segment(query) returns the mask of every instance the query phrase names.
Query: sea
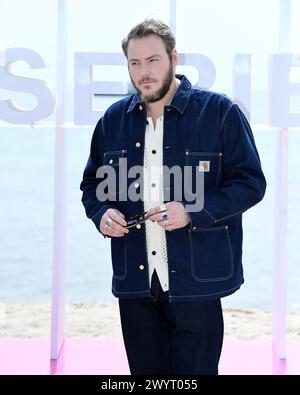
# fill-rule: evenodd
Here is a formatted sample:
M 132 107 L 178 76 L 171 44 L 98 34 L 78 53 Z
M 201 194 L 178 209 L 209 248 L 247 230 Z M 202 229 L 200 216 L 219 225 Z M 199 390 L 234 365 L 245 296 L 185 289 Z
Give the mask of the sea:
M 2 125 L 0 134 L 0 303 L 51 303 L 52 286 L 54 175 L 54 162 L 55 130 L 53 126 L 15 127 Z M 81 192 L 79 188 L 84 167 L 87 161 L 93 127 L 70 127 L 65 129 L 67 145 L 66 160 L 67 164 L 66 191 L 67 242 L 66 265 L 66 298 L 68 302 L 76 303 L 117 301 L 111 293 L 111 283 L 112 271 L 110 257 L 110 241 L 100 236 L 92 222 L 86 218 L 81 201 Z M 278 130 L 260 127 L 253 130 L 262 165 L 268 184 L 266 194 L 262 202 L 243 214 L 244 232 L 243 257 L 245 283 L 237 293 L 223 299 L 223 306 L 227 308 L 249 308 L 271 309 L 274 289 L 273 283 L 275 252 L 275 197 L 278 178 Z M 292 310 L 300 310 L 300 256 L 298 250 L 300 235 L 300 228 L 298 222 L 300 218 L 300 129 L 289 130 L 288 169 L 288 207 L 287 246 L 288 292 L 287 296 L 288 308 Z

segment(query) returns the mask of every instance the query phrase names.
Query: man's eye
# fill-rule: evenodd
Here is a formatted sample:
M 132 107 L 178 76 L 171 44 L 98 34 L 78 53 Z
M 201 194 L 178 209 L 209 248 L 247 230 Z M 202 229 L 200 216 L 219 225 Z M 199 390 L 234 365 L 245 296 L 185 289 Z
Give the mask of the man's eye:
M 154 59 L 150 59 L 150 62 L 155 62 L 159 60 L 156 58 L 152 58 Z

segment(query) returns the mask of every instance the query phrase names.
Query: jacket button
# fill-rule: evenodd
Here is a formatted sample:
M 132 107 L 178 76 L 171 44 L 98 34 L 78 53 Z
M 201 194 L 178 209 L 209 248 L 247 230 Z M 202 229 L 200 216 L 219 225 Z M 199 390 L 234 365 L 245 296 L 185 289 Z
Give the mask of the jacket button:
M 113 159 L 110 159 L 109 162 L 109 164 L 112 164 L 113 163 Z
M 141 146 L 140 142 L 136 142 L 135 146 L 138 148 Z
M 196 227 L 191 228 L 194 230 L 195 230 L 198 228 Z
M 139 265 L 139 269 L 142 270 L 144 270 L 144 265 Z
M 143 110 L 143 106 L 141 105 L 139 105 L 139 110 Z
M 141 229 L 141 224 L 137 224 L 136 227 L 137 229 Z

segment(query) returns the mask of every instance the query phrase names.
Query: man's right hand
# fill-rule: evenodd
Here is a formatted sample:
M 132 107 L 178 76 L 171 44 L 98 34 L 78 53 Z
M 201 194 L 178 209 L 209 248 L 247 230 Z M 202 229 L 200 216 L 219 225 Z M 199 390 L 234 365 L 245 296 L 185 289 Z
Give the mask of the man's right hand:
M 100 226 L 100 230 L 102 234 L 112 237 L 122 237 L 130 231 L 125 227 L 127 224 L 125 220 L 125 216 L 119 210 L 110 208 L 105 212 L 101 219 Z M 110 226 L 105 225 L 110 222 Z

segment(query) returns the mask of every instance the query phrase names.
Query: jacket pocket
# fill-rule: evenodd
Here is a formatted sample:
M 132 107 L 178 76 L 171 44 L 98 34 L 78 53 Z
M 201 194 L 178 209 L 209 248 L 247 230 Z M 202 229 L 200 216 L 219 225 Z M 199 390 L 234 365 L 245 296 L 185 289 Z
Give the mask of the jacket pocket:
M 192 180 L 193 190 L 195 190 L 195 181 L 197 173 L 201 172 L 204 176 L 204 189 L 217 187 L 219 180 L 221 172 L 222 158 L 222 153 L 214 152 L 204 152 L 190 151 L 188 148 L 185 152 L 185 166 L 192 166 Z
M 127 256 L 126 245 L 126 236 L 122 236 L 124 237 L 112 237 L 111 240 L 111 253 L 113 272 L 113 277 L 116 279 L 120 280 L 124 280 L 127 276 L 127 261 L 126 254 Z
M 218 226 L 220 227 L 202 228 L 198 228 L 196 231 L 188 230 L 190 251 L 191 267 L 192 275 L 196 281 L 203 282 L 223 281 L 231 278 L 233 274 L 233 256 L 230 238 L 228 230 L 228 226 Z
M 127 154 L 127 150 L 123 149 L 124 150 L 109 151 L 105 152 L 103 156 L 103 164 L 108 174 L 108 187 L 107 191 L 110 196 L 116 196 L 122 193 L 126 192 L 127 186 L 127 168 L 126 164 Z

